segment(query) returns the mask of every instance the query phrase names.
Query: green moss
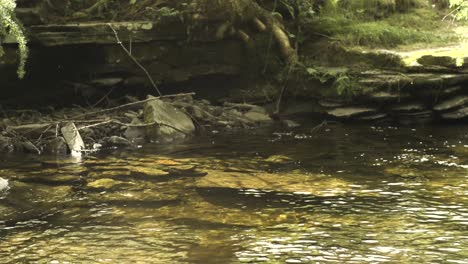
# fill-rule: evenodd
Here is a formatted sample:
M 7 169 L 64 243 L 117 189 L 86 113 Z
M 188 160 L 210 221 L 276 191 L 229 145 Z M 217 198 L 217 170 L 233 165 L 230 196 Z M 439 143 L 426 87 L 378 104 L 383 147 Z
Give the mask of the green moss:
M 25 74 L 25 65 L 28 54 L 27 41 L 25 36 L 23 30 L 22 26 L 16 18 L 15 13 L 16 3 L 12 0 L 5 0 L 0 2 L 0 39 L 5 37 L 9 37 L 13 39 L 18 43 L 19 55 L 19 64 L 17 72 L 19 79 L 23 78 Z M 3 49 L 0 49 L 0 56 L 4 55 Z
M 359 7 L 361 3 L 370 1 L 359 0 L 361 1 L 353 2 L 352 7 L 347 9 L 342 6 L 338 6 L 333 9 L 329 8 L 325 8 L 315 20 L 312 26 L 312 30 L 321 34 L 327 35 L 346 46 L 361 46 L 370 47 L 391 48 L 403 45 L 409 45 L 417 43 L 435 44 L 450 43 L 458 41 L 456 35 L 445 23 L 441 21 L 441 17 L 437 10 L 425 5 L 414 3 L 406 3 L 407 8 L 399 7 L 395 7 L 395 10 L 385 15 L 378 15 L 379 12 L 376 7 L 368 6 Z M 399 8 L 406 12 L 398 12 Z M 413 7 L 421 5 L 419 8 L 408 8 Z

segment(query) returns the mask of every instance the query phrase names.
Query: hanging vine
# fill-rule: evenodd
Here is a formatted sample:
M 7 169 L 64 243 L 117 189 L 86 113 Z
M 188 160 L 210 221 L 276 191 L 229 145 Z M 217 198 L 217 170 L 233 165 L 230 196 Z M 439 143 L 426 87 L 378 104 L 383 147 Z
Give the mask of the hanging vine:
M 15 14 L 16 2 L 15 0 L 0 0 L 0 56 L 4 56 L 4 51 L 2 47 L 2 40 L 8 36 L 14 39 L 18 43 L 19 57 L 19 63 L 17 71 L 18 76 L 20 79 L 24 78 L 25 72 L 25 66 L 28 55 L 27 40 L 24 34 L 24 31 L 20 23 L 16 18 Z

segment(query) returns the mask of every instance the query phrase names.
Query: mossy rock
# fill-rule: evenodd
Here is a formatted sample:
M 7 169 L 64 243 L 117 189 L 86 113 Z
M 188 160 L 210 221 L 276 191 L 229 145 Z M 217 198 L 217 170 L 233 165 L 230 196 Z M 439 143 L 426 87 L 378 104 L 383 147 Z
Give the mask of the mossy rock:
M 456 58 L 455 58 L 448 56 L 440 56 L 424 55 L 417 60 L 417 62 L 423 66 L 439 66 L 451 68 L 455 68 L 456 66 Z

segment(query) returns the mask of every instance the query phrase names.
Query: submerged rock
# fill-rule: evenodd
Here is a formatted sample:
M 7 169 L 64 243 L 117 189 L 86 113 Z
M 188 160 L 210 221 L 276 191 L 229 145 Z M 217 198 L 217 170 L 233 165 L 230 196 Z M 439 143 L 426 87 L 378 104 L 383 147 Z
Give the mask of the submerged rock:
M 426 55 L 421 57 L 416 61 L 423 66 L 438 66 L 447 67 L 451 68 L 456 67 L 456 58 L 455 58 L 448 56 L 438 56 Z
M 348 182 L 327 175 L 319 174 L 315 175 L 296 173 L 288 173 L 284 174 L 278 173 L 269 173 L 265 172 L 251 173 L 223 172 L 221 171 L 208 171 L 208 174 L 197 181 L 196 187 L 201 188 L 222 188 L 239 189 L 243 190 L 247 189 L 266 190 L 285 193 L 305 193 L 323 197 L 341 195 L 347 192 L 351 189 Z
M 62 137 L 57 137 L 46 142 L 44 150 L 45 153 L 50 154 L 55 154 L 64 155 L 67 153 L 68 149 L 65 139 Z
M 158 99 L 156 99 L 146 103 L 144 109 L 144 117 L 145 123 L 157 123 L 153 125 L 146 127 L 146 135 L 150 140 L 162 142 L 170 142 L 178 139 L 182 139 L 192 134 L 195 130 L 195 126 L 189 116 L 177 109 L 171 104 Z
M 105 138 L 103 141 L 103 145 L 106 147 L 127 147 L 132 145 L 132 143 L 128 140 L 122 137 L 116 136 L 110 136 L 112 137 Z
M 403 104 L 392 108 L 391 110 L 395 112 L 403 112 L 401 113 L 414 112 L 425 111 L 426 109 L 426 108 L 423 104 L 417 103 L 410 103 L 408 104 Z
M 375 113 L 376 110 L 372 108 L 360 107 L 341 107 L 343 108 L 338 108 L 328 111 L 327 114 L 339 118 L 350 118 L 365 114 L 370 114 Z
M 284 126 L 288 128 L 295 128 L 300 126 L 300 124 L 292 120 L 283 120 L 282 119 L 281 124 Z
M 143 142 L 145 138 L 145 131 L 144 127 L 128 127 L 123 134 L 125 138 L 129 140 L 134 143 L 139 142 Z M 140 125 L 143 123 L 137 118 L 133 118 L 131 125 Z
M 107 178 L 103 178 L 105 179 L 101 179 L 88 183 L 87 186 L 89 187 L 99 189 L 110 189 L 112 188 L 120 185 L 125 184 L 124 182 L 111 179 Z
M 462 96 L 457 96 L 441 102 L 435 106 L 434 105 L 434 110 L 439 111 L 444 111 L 452 109 L 457 108 L 466 104 L 467 102 L 468 104 L 468 96 L 464 95 L 460 95 Z
M 444 114 L 440 115 L 445 119 L 449 119 L 453 120 L 462 119 L 468 117 L 468 107 L 464 107 L 464 108 L 459 109 L 453 112 L 451 112 Z
M 7 152 L 5 153 L 12 152 L 14 149 L 14 145 L 11 138 L 7 137 L 0 136 L 0 153 L 3 152 Z
M 248 112 L 244 114 L 244 117 L 248 119 L 250 121 L 256 123 L 267 123 L 272 121 L 271 117 L 264 113 L 259 112 L 251 110 L 251 111 Z

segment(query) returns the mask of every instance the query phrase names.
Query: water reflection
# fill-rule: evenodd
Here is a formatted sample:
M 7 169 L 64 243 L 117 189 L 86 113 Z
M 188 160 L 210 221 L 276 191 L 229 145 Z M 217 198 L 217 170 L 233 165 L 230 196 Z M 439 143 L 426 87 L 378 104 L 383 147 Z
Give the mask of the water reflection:
M 0 198 L 0 263 L 160 263 L 317 263 L 328 262 L 365 263 L 468 263 L 468 164 L 467 127 L 434 128 L 354 127 L 335 125 L 317 134 L 306 127 L 296 131 L 283 131 L 277 128 L 250 132 L 244 135 L 207 137 L 180 146 L 147 146 L 137 151 L 112 153 L 75 160 L 57 160 L 44 157 L 1 157 L 0 177 L 10 180 L 11 189 Z

